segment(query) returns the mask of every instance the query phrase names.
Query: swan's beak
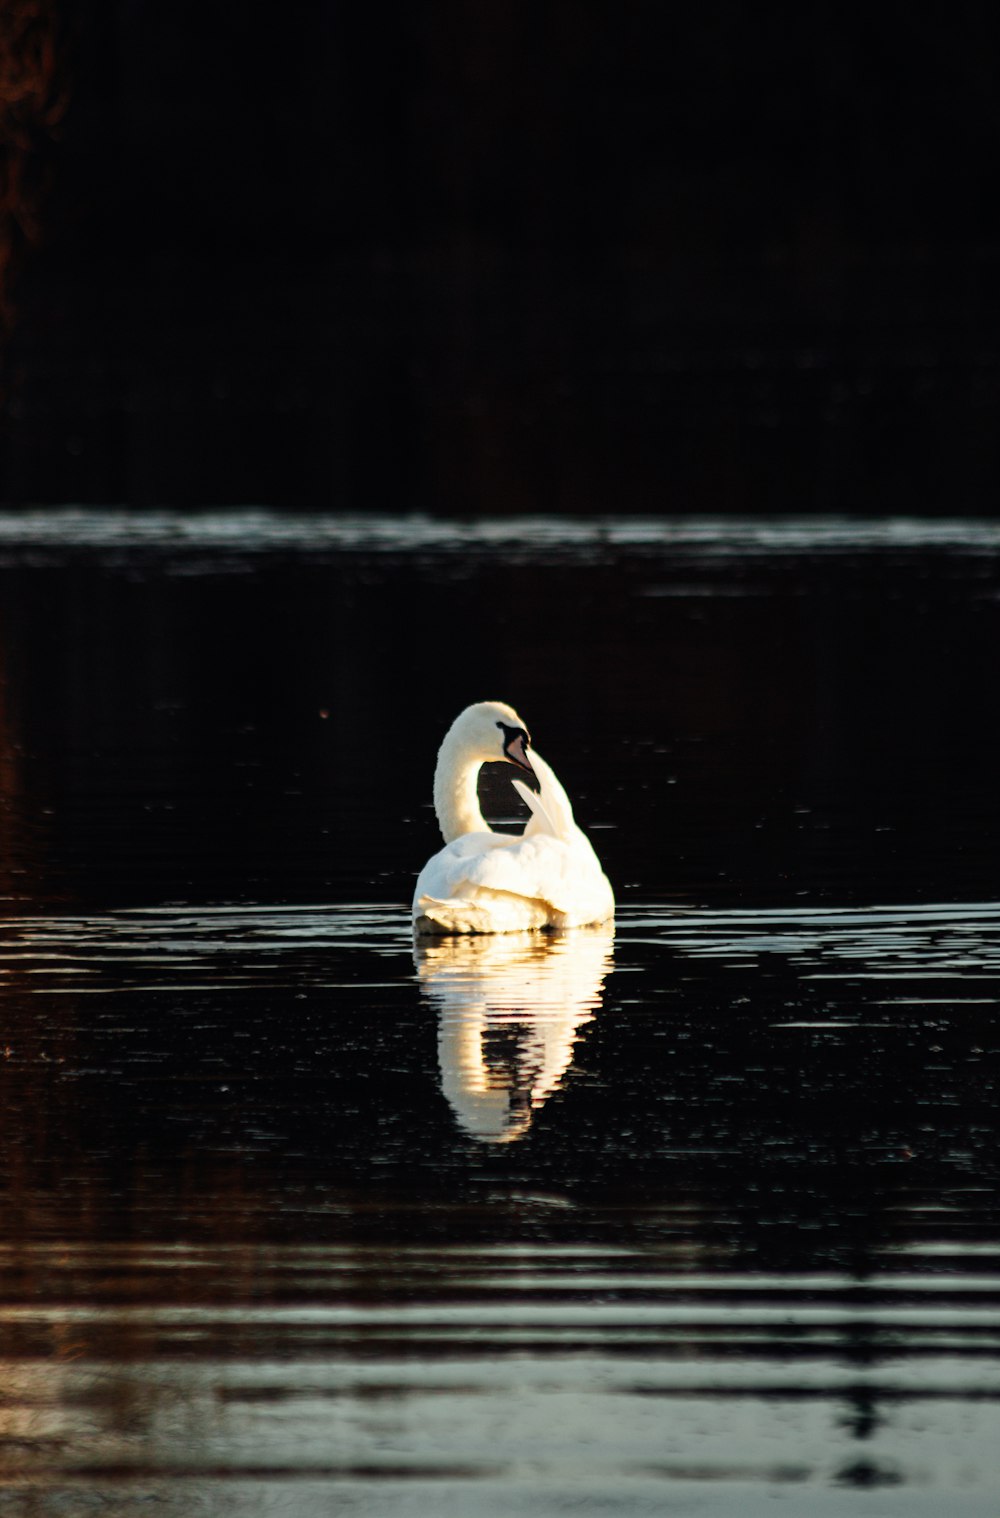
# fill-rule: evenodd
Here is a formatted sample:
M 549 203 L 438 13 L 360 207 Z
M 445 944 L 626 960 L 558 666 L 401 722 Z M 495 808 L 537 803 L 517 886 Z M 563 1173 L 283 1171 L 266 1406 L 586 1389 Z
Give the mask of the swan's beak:
M 534 771 L 528 759 L 525 749 L 523 734 L 517 733 L 505 746 L 504 751 L 508 759 L 534 776 Z

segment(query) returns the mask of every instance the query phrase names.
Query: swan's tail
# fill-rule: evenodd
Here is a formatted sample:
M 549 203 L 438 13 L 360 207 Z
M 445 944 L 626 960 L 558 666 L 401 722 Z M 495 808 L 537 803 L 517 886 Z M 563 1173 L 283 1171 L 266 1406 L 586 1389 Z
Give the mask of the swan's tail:
M 489 914 L 485 908 L 467 900 L 451 899 L 440 899 L 424 894 L 416 902 L 414 914 L 414 926 L 417 933 L 426 934 L 486 933 L 490 931 Z
M 543 902 L 516 896 L 511 893 L 479 889 L 476 897 L 440 899 L 424 894 L 414 904 L 413 921 L 415 932 L 420 935 L 470 934 L 514 932 L 562 925 L 563 915 Z

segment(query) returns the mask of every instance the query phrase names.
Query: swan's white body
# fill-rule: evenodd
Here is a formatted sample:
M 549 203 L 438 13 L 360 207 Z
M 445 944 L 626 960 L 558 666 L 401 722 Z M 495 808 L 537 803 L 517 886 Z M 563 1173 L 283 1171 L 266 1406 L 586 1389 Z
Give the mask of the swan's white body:
M 434 783 L 435 808 L 446 846 L 425 865 L 416 883 L 413 905 L 413 927 L 420 934 L 498 933 L 583 926 L 608 921 L 614 914 L 614 896 L 589 840 L 576 824 L 568 798 L 550 767 L 532 750 L 527 762 L 527 736 L 519 716 L 502 702 L 483 702 L 467 708 L 450 727 L 439 752 Z M 520 837 L 491 831 L 479 808 L 476 782 L 482 763 L 512 757 L 511 744 L 540 782 L 537 794 L 517 780 L 512 781 L 532 813 Z

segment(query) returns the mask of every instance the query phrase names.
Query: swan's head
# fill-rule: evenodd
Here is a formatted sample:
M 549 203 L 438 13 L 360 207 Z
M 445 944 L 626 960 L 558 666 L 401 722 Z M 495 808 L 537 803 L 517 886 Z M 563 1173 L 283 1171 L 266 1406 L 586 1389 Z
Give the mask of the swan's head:
M 485 762 L 508 761 L 530 774 L 534 773 L 529 757 L 530 737 L 525 725 L 513 708 L 502 702 L 489 701 L 476 703 L 465 709 L 453 723 L 449 736 L 458 741 L 470 758 Z

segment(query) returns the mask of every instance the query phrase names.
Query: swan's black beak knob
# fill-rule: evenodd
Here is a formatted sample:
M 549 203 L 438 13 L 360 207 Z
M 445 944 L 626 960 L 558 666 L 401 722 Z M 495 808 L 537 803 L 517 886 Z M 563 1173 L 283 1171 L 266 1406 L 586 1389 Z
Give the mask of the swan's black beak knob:
M 509 725 L 499 720 L 496 726 L 501 729 L 503 740 L 503 754 L 506 759 L 533 775 L 535 774 L 527 756 L 527 749 L 530 743 L 530 737 L 525 729 Z
M 526 753 L 527 736 L 524 732 L 514 731 L 506 739 L 504 746 L 504 753 L 509 760 L 530 774 L 535 774 Z

